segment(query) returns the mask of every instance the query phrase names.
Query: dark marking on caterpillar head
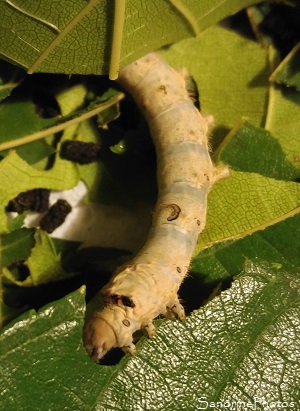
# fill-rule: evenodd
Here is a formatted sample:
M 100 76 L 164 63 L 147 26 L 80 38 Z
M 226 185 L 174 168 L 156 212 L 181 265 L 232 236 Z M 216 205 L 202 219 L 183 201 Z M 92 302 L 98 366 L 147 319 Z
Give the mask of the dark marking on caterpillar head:
M 167 219 L 167 221 L 172 221 L 177 219 L 178 218 L 181 211 L 180 207 L 176 204 L 169 204 L 165 207 L 171 208 L 171 213 Z
M 128 319 L 124 319 L 122 322 L 124 326 L 129 327 L 130 325 L 130 321 Z
M 177 272 L 180 273 L 181 273 L 181 268 L 180 267 L 176 267 Z
M 208 182 L 210 180 L 209 176 L 206 174 L 204 174 L 204 176 Z
M 200 226 L 201 224 L 200 220 L 198 218 L 197 223 L 197 225 Z
M 120 295 L 116 294 L 114 294 L 109 296 L 110 300 L 115 304 L 120 306 L 121 305 L 128 307 L 132 307 L 131 308 L 135 307 L 135 305 L 131 299 L 130 298 L 130 297 Z

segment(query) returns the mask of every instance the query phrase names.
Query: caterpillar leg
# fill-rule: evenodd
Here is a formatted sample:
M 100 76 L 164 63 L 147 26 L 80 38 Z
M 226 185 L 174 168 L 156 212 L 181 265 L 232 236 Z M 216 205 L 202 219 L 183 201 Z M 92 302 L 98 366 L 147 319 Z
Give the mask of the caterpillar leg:
M 180 320 L 184 320 L 185 318 L 185 313 L 184 308 L 180 303 L 178 299 L 175 299 L 168 304 L 166 308 L 166 314 L 165 316 L 170 319 L 174 319 L 178 318 Z
M 151 322 L 150 322 L 144 326 L 143 327 L 143 328 L 146 332 L 149 338 L 153 338 L 156 332 L 156 329 L 153 323 Z
M 130 345 L 121 347 L 124 353 L 128 353 L 133 356 L 137 355 L 136 354 L 136 347 L 132 342 Z

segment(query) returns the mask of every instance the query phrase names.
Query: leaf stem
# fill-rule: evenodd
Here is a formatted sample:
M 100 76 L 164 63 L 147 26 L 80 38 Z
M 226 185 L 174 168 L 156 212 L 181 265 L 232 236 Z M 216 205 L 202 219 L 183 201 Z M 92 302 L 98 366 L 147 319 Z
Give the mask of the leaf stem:
M 274 112 L 274 110 L 276 86 L 273 81 L 272 83 L 270 80 L 269 85 L 269 89 L 268 91 L 269 95 L 268 104 L 266 112 L 265 122 L 264 127 L 266 130 L 270 130 L 272 121 L 272 116 Z M 268 53 L 269 67 L 271 74 L 275 70 L 279 63 L 279 58 L 278 54 L 274 48 L 270 46 L 268 50 Z
M 119 66 L 121 53 L 123 33 L 125 17 L 125 10 L 126 0 L 115 0 L 114 18 L 113 29 L 112 47 L 111 54 L 109 73 L 109 80 L 116 80 L 118 77 Z
M 108 101 L 94 108 L 87 112 L 85 112 L 81 115 L 75 118 L 73 118 L 64 122 L 47 128 L 33 133 L 17 139 L 5 142 L 0 144 L 0 151 L 9 149 L 30 143 L 50 135 L 61 131 L 72 125 L 77 124 L 86 120 L 105 110 L 113 105 L 117 103 L 124 98 L 124 93 L 119 93 Z

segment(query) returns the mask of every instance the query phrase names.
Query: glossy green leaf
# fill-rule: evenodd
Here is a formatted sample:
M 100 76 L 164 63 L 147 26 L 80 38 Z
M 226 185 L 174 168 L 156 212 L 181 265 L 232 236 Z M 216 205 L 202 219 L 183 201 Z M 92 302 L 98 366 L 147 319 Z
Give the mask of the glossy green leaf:
M 183 323 L 175 323 L 165 322 L 160 328 L 155 340 L 147 342 L 141 346 L 137 357 L 132 359 L 121 372 L 115 375 L 100 397 L 95 409 L 99 411 L 111 409 L 136 410 L 142 402 L 144 409 L 155 410 L 195 410 L 200 398 L 209 402 L 242 401 L 254 403 L 256 397 L 270 401 L 281 401 L 294 402 L 296 410 L 300 399 L 299 386 L 299 334 L 300 330 L 299 317 L 300 312 L 299 297 L 299 278 L 295 272 L 284 273 L 261 262 L 256 264 L 248 264 L 243 274 L 233 283 L 232 287 L 201 309 L 196 311 Z M 272 409 L 260 404 L 258 410 Z
M 47 142 L 47 138 L 39 140 L 26 144 L 16 148 L 16 151 L 20 157 L 30 164 L 31 164 L 38 168 L 40 164 L 44 164 L 39 168 L 44 169 L 46 167 L 47 161 L 51 155 L 55 153 L 55 150 L 52 145 Z M 52 140 L 53 136 L 50 136 L 51 141 Z
M 55 0 L 48 3 L 39 0 L 35 0 L 25 4 L 17 0 L 5 0 L 0 3 L 0 10 L 1 20 L 0 33 L 2 40 L 0 50 L 0 55 L 16 64 L 34 71 L 62 73 L 103 74 L 108 73 L 108 65 L 111 53 L 113 18 L 113 5 L 111 0 L 102 1 L 97 0 L 69 2 L 68 0 Z M 126 3 L 125 18 L 121 57 L 121 67 L 162 46 L 173 43 L 183 38 L 188 37 L 247 6 L 256 2 L 248 0 L 213 0 L 209 2 L 196 0 L 189 1 L 183 0 L 140 2 L 129 0 Z
M 289 161 L 298 169 L 300 169 L 299 131 L 299 121 L 298 121 L 300 114 L 300 93 L 294 89 L 273 85 L 270 90 L 270 98 L 268 111 L 265 128 L 278 140 Z
M 34 132 L 42 128 L 53 124 L 57 120 L 54 118 L 43 118 L 37 114 L 35 106 L 32 101 L 30 95 L 26 95 L 24 93 L 18 97 L 14 97 L 3 102 L 0 106 L 0 142 L 11 140 Z M 10 118 L 10 122 L 6 120 Z
M 2 297 L 1 284 L 0 286 L 0 327 L 1 329 L 7 324 L 19 316 L 24 312 L 28 310 L 28 307 L 25 307 L 13 308 L 9 306 L 2 301 Z
M 291 408 L 300 401 L 299 385 L 300 363 L 298 358 L 300 335 L 299 275 L 295 269 L 287 271 L 258 260 L 246 265 L 245 269 L 231 287 L 202 308 L 192 313 L 183 323 L 166 321 L 160 326 L 157 335 L 152 341 L 143 339 L 139 345 L 137 357 L 131 358 L 126 357 L 116 367 L 96 366 L 86 357 L 81 346 L 80 336 L 84 306 L 82 291 L 77 292 L 47 307 L 37 314 L 31 313 L 4 330 L 1 335 L 1 387 L 2 395 L 0 409 L 24 409 L 54 410 L 58 403 L 67 410 L 77 409 L 88 410 L 137 410 L 143 403 L 143 408 L 149 410 L 193 410 L 202 401 L 216 402 L 235 401 L 257 402 L 257 409 L 264 410 L 269 409 L 259 401 L 287 401 Z
M 43 118 L 37 114 L 36 107 L 33 102 L 30 94 L 25 95 L 25 93 L 20 94 L 20 92 L 0 103 L 0 146 L 4 143 L 12 142 L 16 139 L 35 132 L 42 128 L 53 124 L 57 120 L 54 118 Z M 44 139 L 16 149 L 18 154 L 30 164 L 33 164 L 50 155 L 53 151 L 48 142 Z M 9 151 L 1 151 L 1 156 L 6 155 Z
M 21 229 L 24 225 L 24 221 L 26 217 L 26 212 L 23 213 L 18 215 L 10 220 L 8 224 L 8 228 L 10 232 L 14 231 L 15 230 Z
M 6 267 L 3 271 L 3 276 L 11 283 L 23 287 L 31 287 L 56 281 L 65 280 L 74 276 L 74 273 L 65 271 L 62 267 L 61 260 L 61 253 L 58 252 L 52 239 L 47 233 L 41 230 L 22 228 L 11 233 L 0 236 L 1 243 L 0 251 L 2 267 Z M 9 264 L 23 262 L 29 272 L 26 278 L 19 278 L 19 273 L 14 273 L 10 271 Z M 65 248 L 68 246 L 59 244 L 58 249 Z M 78 244 L 75 244 L 74 249 L 78 247 Z M 75 267 L 74 272 L 79 270 Z
M 21 260 L 25 260 L 30 255 L 30 251 L 34 244 L 35 243 L 34 236 L 35 229 L 20 228 L 10 233 L 6 234 L 0 236 L 0 260 L 1 262 L 0 267 L 8 266 L 10 264 Z
M 9 96 L 13 89 L 19 85 L 22 80 L 25 76 L 25 72 L 22 70 L 17 68 L 5 61 L 1 60 L 0 63 L 0 101 L 4 99 L 8 96 Z
M 190 269 L 193 276 L 199 279 L 202 284 L 213 284 L 230 279 L 241 271 L 247 260 L 252 260 L 256 258 L 272 262 L 287 270 L 291 267 L 297 267 L 299 264 L 299 245 L 300 239 L 299 235 L 300 217 L 300 213 L 292 217 L 287 219 L 239 240 L 231 240 L 227 242 L 220 243 L 206 249 L 195 255 L 192 261 Z
M 270 33 L 266 33 L 266 31 L 263 31 L 261 26 L 264 20 L 269 13 L 273 5 L 265 2 L 261 3 L 247 8 L 247 13 L 249 20 L 249 22 L 255 35 L 258 40 L 264 47 L 269 47 L 272 43 L 272 38 Z
M 67 410 L 88 410 L 97 401 L 98 391 L 94 386 L 101 387 L 107 382 L 113 371 L 108 367 L 104 367 L 99 373 L 99 367 L 95 367 L 85 354 L 81 341 L 81 330 L 84 313 L 84 288 L 48 306 L 36 314 L 33 310 L 21 317 L 14 325 L 7 328 L 1 333 L 0 339 L 1 399 L 0 410 L 11 409 L 28 410 L 33 409 L 46 410 L 55 410 L 58 406 Z
M 36 115 L 32 117 L 32 113 L 28 116 L 28 120 L 30 129 L 22 128 L 22 122 L 14 130 L 14 126 L 11 132 L 9 131 L 10 123 L 7 119 L 13 118 L 11 111 L 14 112 L 18 110 L 18 105 L 23 103 L 20 101 L 9 101 L 3 106 L 8 108 L 8 110 L 4 109 L 2 115 L 2 120 L 5 124 L 2 136 L 2 143 L 0 143 L 0 151 L 9 149 L 34 143 L 35 145 L 30 146 L 28 150 L 38 149 L 37 141 L 45 138 L 59 132 L 64 131 L 64 138 L 73 138 L 79 124 L 87 120 L 101 112 L 106 110 L 115 105 L 124 97 L 124 93 L 118 93 L 114 90 L 110 89 L 100 97 L 95 99 L 86 107 L 82 107 L 85 101 L 85 97 L 87 92 L 86 88 L 82 84 L 74 87 L 70 87 L 67 91 L 61 93 L 56 96 L 59 104 L 64 115 L 58 118 L 44 119 L 40 121 L 36 121 Z M 31 110 L 32 102 L 25 100 L 25 111 L 28 104 Z M 26 153 L 26 149 L 21 152 Z M 11 110 L 10 106 L 14 107 Z
M 217 160 L 229 165 L 233 169 L 238 171 L 253 172 L 272 178 L 286 180 L 295 180 L 299 177 L 299 172 L 287 159 L 278 141 L 272 137 L 270 133 L 264 129 L 255 127 L 246 121 L 228 134 L 218 151 L 217 155 L 214 156 Z
M 197 251 L 204 247 L 210 246 L 217 242 L 221 242 L 229 240 L 241 238 L 268 227 L 287 218 L 299 213 L 300 187 L 299 183 L 289 182 L 267 178 L 255 173 L 237 172 L 232 170 L 229 178 L 219 182 L 209 195 L 209 202 L 206 226 L 198 240 Z
M 53 145 L 53 136 L 57 131 L 60 126 L 59 132 L 65 128 L 70 121 L 74 123 L 75 119 L 85 115 L 96 108 L 96 104 L 91 104 L 90 107 L 84 107 L 87 90 L 85 84 L 78 84 L 72 85 L 71 81 L 67 82 L 65 77 L 57 77 L 49 83 L 36 79 L 36 84 L 33 88 L 29 80 L 25 81 L 23 88 L 17 89 L 13 96 L 1 104 L 0 109 L 0 148 L 2 157 L 7 155 L 9 149 L 16 147 L 16 152 L 25 160 L 30 164 L 36 164 L 42 160 L 47 159 L 55 151 Z M 98 103 L 109 99 L 109 93 Z M 43 113 L 49 110 L 51 115 Z M 55 103 L 54 109 L 50 106 Z M 66 83 L 70 86 L 66 88 Z M 49 105 L 51 109 L 46 108 Z
M 30 276 L 23 282 L 25 286 L 31 285 L 35 286 L 40 284 L 44 284 L 52 281 L 56 281 L 71 277 L 61 268 L 61 256 L 57 252 L 50 236 L 44 231 L 41 230 L 36 232 L 35 238 L 36 244 L 26 262 L 30 272 Z

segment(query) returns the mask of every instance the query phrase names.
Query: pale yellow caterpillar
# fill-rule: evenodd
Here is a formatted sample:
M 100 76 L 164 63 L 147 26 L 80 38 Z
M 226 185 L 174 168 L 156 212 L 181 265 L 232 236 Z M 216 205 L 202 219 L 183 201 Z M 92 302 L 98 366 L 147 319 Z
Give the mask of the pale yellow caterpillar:
M 207 195 L 214 182 L 225 174 L 213 166 L 208 149 L 208 127 L 207 122 L 193 104 L 186 89 L 184 74 L 176 72 L 153 52 L 120 70 L 118 81 L 132 96 L 147 121 L 155 146 L 157 157 L 158 198 L 153 216 L 152 227 L 145 245 L 131 262 L 117 270 L 108 284 L 101 290 L 104 300 L 104 306 L 84 325 L 83 340 L 87 352 L 97 363 L 112 347 L 120 347 L 126 352 L 135 354 L 132 333 L 143 328 L 151 338 L 156 331 L 152 321 L 161 314 L 169 318 L 185 319 L 184 307 L 180 304 L 177 293 L 180 285 L 186 275 L 199 233 L 203 230 L 206 221 Z

